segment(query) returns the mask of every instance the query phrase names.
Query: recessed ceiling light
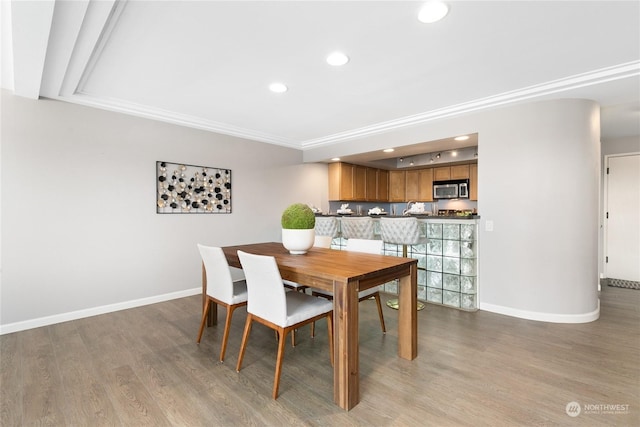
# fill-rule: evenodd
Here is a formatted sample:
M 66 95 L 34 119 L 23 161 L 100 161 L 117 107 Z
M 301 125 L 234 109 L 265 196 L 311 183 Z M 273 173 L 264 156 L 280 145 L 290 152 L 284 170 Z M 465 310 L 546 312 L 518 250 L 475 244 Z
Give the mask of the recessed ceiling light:
M 331 161 L 338 161 L 341 159 L 338 157 L 334 157 L 336 158 L 332 158 Z
M 269 88 L 272 92 L 279 93 L 283 93 L 287 91 L 288 89 L 286 85 L 282 83 L 272 83 L 269 87 Z
M 469 139 L 469 136 L 467 135 L 463 135 L 465 136 L 459 136 L 453 139 L 456 141 L 464 141 Z
M 448 14 L 449 8 L 446 4 L 440 1 L 430 1 L 425 3 L 419 13 L 418 18 L 420 22 L 427 23 L 433 23 L 438 21 L 442 19 Z
M 388 153 L 394 152 L 394 149 L 392 148 L 387 148 L 389 149 L 384 149 L 383 152 Z
M 333 66 L 341 66 L 345 64 L 349 61 L 349 57 L 344 54 L 345 53 L 339 52 L 333 52 L 326 59 L 327 63 Z

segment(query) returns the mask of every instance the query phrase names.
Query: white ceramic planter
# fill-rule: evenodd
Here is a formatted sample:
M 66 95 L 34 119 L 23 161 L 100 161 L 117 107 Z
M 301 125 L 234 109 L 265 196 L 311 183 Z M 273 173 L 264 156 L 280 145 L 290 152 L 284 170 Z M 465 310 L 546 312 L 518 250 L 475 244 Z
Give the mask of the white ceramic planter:
M 314 245 L 315 229 L 282 229 L 282 242 L 284 247 L 292 254 L 304 254 Z

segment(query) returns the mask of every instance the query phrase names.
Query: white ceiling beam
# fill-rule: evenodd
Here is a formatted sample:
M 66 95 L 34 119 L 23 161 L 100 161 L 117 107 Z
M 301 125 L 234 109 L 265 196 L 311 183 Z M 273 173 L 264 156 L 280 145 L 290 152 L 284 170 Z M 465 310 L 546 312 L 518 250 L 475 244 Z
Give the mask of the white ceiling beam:
M 89 4 L 89 1 L 58 1 L 54 10 L 53 21 L 50 33 L 48 51 L 44 68 L 40 95 L 51 98 L 55 98 L 60 95 L 61 87 L 65 77 L 78 37 L 80 33 Z
M 19 1 L 13 0 L 11 7 L 12 34 L 13 48 L 14 86 L 14 94 L 36 100 L 39 96 L 46 55 L 49 36 L 54 10 L 55 0 L 31 1 Z
M 120 14 L 127 2 L 111 0 L 92 0 L 89 4 L 69 62 L 66 74 L 61 86 L 59 96 L 66 97 L 76 95 L 86 74 L 90 72 L 100 54 L 114 27 Z

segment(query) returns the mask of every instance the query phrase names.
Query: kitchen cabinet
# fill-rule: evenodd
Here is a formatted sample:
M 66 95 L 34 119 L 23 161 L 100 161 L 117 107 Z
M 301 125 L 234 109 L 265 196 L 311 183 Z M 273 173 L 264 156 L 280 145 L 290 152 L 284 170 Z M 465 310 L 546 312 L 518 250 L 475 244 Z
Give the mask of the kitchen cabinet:
M 470 200 L 477 200 L 477 164 L 466 164 L 432 168 L 405 170 L 391 170 L 391 171 L 339 162 L 329 164 L 329 201 L 403 202 L 411 201 L 424 202 L 433 202 L 432 187 L 434 181 L 457 179 L 470 179 Z
M 368 201 L 378 201 L 378 196 L 377 192 L 378 182 L 377 184 L 378 178 L 377 169 L 373 168 L 366 168 L 366 180 L 365 191 L 366 195 L 365 199 Z
M 450 173 L 451 179 L 469 179 L 470 175 L 470 171 L 469 164 L 464 164 L 462 165 L 456 165 L 450 166 Z
M 377 169 L 377 201 L 386 202 L 389 200 L 389 194 L 388 190 L 389 186 L 389 171 L 381 169 Z
M 405 195 L 406 201 L 413 201 L 424 202 L 433 201 L 432 193 L 433 171 L 432 167 L 427 169 L 422 169 L 406 171 L 405 184 Z
M 372 202 L 380 201 L 385 202 L 388 200 L 388 171 L 374 168 L 366 168 L 366 196 L 364 200 Z
M 438 181 L 448 180 L 463 179 L 469 179 L 470 173 L 469 164 L 464 164 L 462 165 L 456 165 L 444 167 L 440 167 L 434 168 L 434 173 L 433 180 Z
M 334 201 L 345 201 L 354 200 L 354 178 L 355 166 L 347 163 L 330 163 L 328 171 L 329 177 L 329 200 Z
M 354 166 L 354 170 L 353 174 L 354 180 L 353 187 L 354 195 L 353 199 L 355 200 L 362 201 L 366 200 L 367 196 L 366 191 L 366 174 L 367 168 L 362 166 Z
M 389 172 L 385 170 L 373 168 L 367 168 L 367 178 L 366 201 L 377 202 L 388 202 L 388 177 Z
M 429 202 L 433 201 L 433 168 L 423 169 L 418 171 L 419 189 L 419 194 L 417 200 L 421 202 Z
M 388 198 L 389 202 L 406 202 L 405 187 L 406 171 L 400 171 L 391 170 L 389 173 L 389 179 Z
M 478 201 L 478 181 L 477 177 L 478 165 L 476 164 L 470 164 L 469 167 L 470 190 L 469 191 L 470 200 L 474 201 Z
M 386 202 L 388 199 L 388 171 L 367 167 L 338 162 L 329 164 L 328 172 L 329 184 L 329 201 L 382 201 Z
M 405 174 L 405 201 L 417 201 L 419 194 L 419 177 L 418 170 L 408 170 Z
M 433 180 L 436 181 L 450 180 L 451 178 L 451 171 L 450 167 L 446 166 L 448 167 L 438 167 L 433 169 Z

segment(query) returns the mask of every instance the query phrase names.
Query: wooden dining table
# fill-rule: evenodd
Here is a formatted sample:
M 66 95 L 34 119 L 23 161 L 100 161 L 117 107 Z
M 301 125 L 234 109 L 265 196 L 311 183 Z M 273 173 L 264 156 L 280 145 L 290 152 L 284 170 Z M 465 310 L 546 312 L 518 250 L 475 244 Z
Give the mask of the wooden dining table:
M 349 410 L 359 403 L 358 292 L 399 278 L 398 341 L 398 357 L 413 361 L 417 356 L 417 264 L 416 259 L 312 247 L 305 255 L 292 255 L 279 242 L 269 242 L 226 247 L 222 248 L 230 266 L 242 268 L 237 252 L 239 250 L 250 253 L 275 257 L 282 278 L 305 285 L 334 292 L 334 402 L 345 410 Z M 203 270 L 203 295 L 206 295 L 206 276 Z

